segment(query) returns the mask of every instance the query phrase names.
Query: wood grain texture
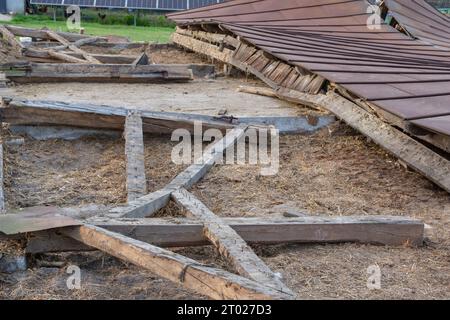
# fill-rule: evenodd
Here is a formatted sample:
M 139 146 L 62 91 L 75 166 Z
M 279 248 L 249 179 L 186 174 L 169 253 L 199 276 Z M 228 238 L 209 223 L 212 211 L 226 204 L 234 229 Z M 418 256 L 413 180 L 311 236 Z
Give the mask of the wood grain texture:
M 191 216 L 201 221 L 204 226 L 204 236 L 217 248 L 221 255 L 229 261 L 240 275 L 246 276 L 260 283 L 264 284 L 289 295 L 293 295 L 292 291 L 283 284 L 277 276 L 270 269 L 254 252 L 242 238 L 226 223 L 212 212 L 198 199 L 184 189 L 180 189 L 172 192 L 172 198 L 175 202 L 184 207 Z
M 292 297 L 253 281 L 218 269 L 200 264 L 196 261 L 164 249 L 115 233 L 93 226 L 85 225 L 85 226 L 69 228 L 62 230 L 63 234 L 85 244 L 98 249 L 118 258 L 144 268 L 160 276 L 194 291 L 214 299 L 235 299 L 256 300 L 291 299 Z
M 124 133 L 125 141 L 125 152 L 127 164 L 126 166 L 127 170 L 127 195 L 128 202 L 133 201 L 147 194 L 147 184 L 145 172 L 145 167 L 144 144 L 143 136 L 142 119 L 139 112 L 132 111 L 127 115 L 126 120 Z

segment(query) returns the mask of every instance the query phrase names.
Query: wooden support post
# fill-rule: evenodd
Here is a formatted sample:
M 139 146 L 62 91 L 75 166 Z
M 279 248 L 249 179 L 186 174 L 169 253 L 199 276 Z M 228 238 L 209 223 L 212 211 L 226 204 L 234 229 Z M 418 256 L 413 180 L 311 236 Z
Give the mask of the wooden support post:
M 54 39 L 55 40 L 68 47 L 68 48 L 76 53 L 81 54 L 85 59 L 91 63 L 96 64 L 101 64 L 101 62 L 93 57 L 92 55 L 88 53 L 76 46 L 71 43 L 63 37 L 55 32 L 48 30 L 47 33 L 49 37 Z
M 135 111 L 131 111 L 126 118 L 125 129 L 124 133 L 125 139 L 125 151 L 127 162 L 127 184 L 128 202 L 133 201 L 143 196 L 147 193 L 147 185 L 145 171 L 145 162 L 144 147 L 142 123 L 141 115 Z
M 204 224 L 204 234 L 226 259 L 227 258 L 240 275 L 247 276 L 256 281 L 267 285 L 286 294 L 294 296 L 291 290 L 286 287 L 280 280 L 270 269 L 254 252 L 240 236 L 228 225 L 220 218 L 212 212 L 198 199 L 184 189 L 180 189 L 172 193 L 172 199 L 186 209 L 190 215 L 199 220 Z
M 218 269 L 200 264 L 196 261 L 164 249 L 93 226 L 86 225 L 61 229 L 62 233 L 89 246 L 96 248 L 118 258 L 149 270 L 157 275 L 214 299 L 243 299 L 247 300 L 274 299 L 292 299 L 291 295 L 284 294 L 264 285 Z

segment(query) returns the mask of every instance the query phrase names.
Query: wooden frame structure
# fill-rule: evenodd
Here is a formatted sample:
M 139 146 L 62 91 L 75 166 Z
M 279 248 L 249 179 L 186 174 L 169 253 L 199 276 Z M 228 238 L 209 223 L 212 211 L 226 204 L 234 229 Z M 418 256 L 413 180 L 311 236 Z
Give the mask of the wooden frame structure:
M 222 140 L 216 141 L 206 148 L 201 158 L 185 169 L 161 190 L 146 195 L 146 180 L 143 159 L 143 133 L 149 126 L 149 113 L 129 110 L 109 109 L 97 110 L 90 105 L 77 106 L 5 99 L 7 106 L 0 109 L 2 121 L 13 123 L 29 123 L 24 120 L 28 118 L 38 124 L 48 123 L 44 110 L 50 110 L 51 118 L 64 124 L 64 114 L 69 115 L 75 125 L 83 124 L 89 127 L 103 127 L 98 115 L 102 114 L 102 121 L 124 131 L 126 149 L 128 203 L 124 206 L 100 211 L 96 210 L 84 221 L 65 217 L 66 209 L 60 208 L 38 209 L 38 214 L 29 215 L 25 212 L 18 215 L 7 214 L 0 217 L 0 237 L 19 236 L 26 233 L 28 242 L 27 253 L 35 253 L 97 249 L 147 269 L 160 276 L 214 299 L 294 299 L 298 296 L 258 257 L 247 243 L 273 244 L 282 243 L 331 242 L 354 242 L 389 245 L 422 245 L 424 233 L 424 223 L 413 219 L 393 217 L 320 217 L 267 219 L 255 218 L 224 219 L 216 215 L 188 190 L 207 174 L 209 170 L 223 158 L 224 152 L 245 136 L 250 124 L 227 124 L 210 121 L 207 126 L 228 132 Z M 202 264 L 160 247 L 196 246 L 206 244 L 214 245 L 238 275 Z M 151 122 L 159 129 L 166 133 L 178 126 L 186 128 L 193 123 L 193 115 L 178 115 L 162 113 L 151 113 Z M 149 218 L 172 200 L 181 206 L 188 215 L 187 219 L 163 219 Z M 169 131 L 162 129 L 163 122 Z M 107 120 L 109 114 L 115 121 Z M 20 229 L 10 231 L 10 226 Z

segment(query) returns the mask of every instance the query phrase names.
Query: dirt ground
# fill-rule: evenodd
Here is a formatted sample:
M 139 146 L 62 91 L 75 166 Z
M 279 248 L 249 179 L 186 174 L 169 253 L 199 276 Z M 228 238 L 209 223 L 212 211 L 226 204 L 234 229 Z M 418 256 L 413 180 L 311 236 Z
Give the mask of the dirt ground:
M 191 190 L 213 211 L 220 216 L 247 217 L 272 217 L 295 213 L 302 215 L 389 215 L 406 216 L 422 219 L 429 225 L 426 244 L 422 248 L 373 246 L 356 244 L 255 246 L 256 253 L 275 271 L 281 273 L 285 283 L 303 299 L 450 299 L 450 198 L 446 193 L 418 174 L 406 169 L 377 146 L 344 125 L 335 124 L 309 136 L 284 136 L 280 142 L 280 169 L 277 175 L 270 177 L 261 176 L 259 166 L 217 166 Z M 5 147 L 5 190 L 7 204 L 11 209 L 39 205 L 76 206 L 90 203 L 116 205 L 125 201 L 125 169 L 123 140 L 97 137 L 68 142 L 59 140 L 35 141 L 27 138 L 22 146 Z M 145 271 L 99 252 L 38 255 L 33 258 L 28 270 L 9 274 L 0 274 L 0 299 L 200 299 L 204 298 Z M 288 115 L 301 114 L 307 110 L 274 99 L 237 94 L 235 89 L 243 79 L 220 79 L 215 81 L 159 86 L 137 85 L 47 84 L 15 87 L 18 96 L 34 99 L 48 99 L 133 106 L 158 110 L 214 114 L 221 108 L 230 108 L 232 115 Z M 184 168 L 171 164 L 169 159 L 173 143 L 166 137 L 147 136 L 145 154 L 149 192 L 161 188 Z M 228 269 L 227 265 L 210 246 L 175 250 L 180 253 L 205 263 Z M 67 265 L 79 265 L 82 271 L 82 290 L 70 290 L 66 288 Z M 382 274 L 380 290 L 369 290 L 367 268 L 373 265 L 380 266 Z M 0 244 L 0 252 L 8 254 L 21 252 L 21 243 L 3 240 Z M 182 214 L 174 204 L 160 216 Z

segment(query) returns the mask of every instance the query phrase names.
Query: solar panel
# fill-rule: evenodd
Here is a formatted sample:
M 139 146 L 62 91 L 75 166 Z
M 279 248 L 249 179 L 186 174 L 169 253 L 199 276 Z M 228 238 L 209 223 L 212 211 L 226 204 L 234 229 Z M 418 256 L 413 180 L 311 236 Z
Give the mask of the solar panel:
M 65 5 L 70 5 L 87 6 L 94 6 L 95 4 L 95 0 L 64 0 L 63 3 Z
M 53 5 L 57 6 L 66 5 L 64 6 L 73 5 L 77 5 L 81 7 L 113 8 L 119 8 L 157 10 L 168 10 L 166 11 L 193 9 L 216 3 L 222 2 L 225 0 L 127 0 L 55 0 L 31 0 L 30 3 L 40 5 Z
M 96 6 L 98 7 L 117 8 L 125 8 L 126 6 L 126 0 L 97 0 L 96 2 Z
M 131 9 L 142 9 L 157 8 L 158 2 L 157 0 L 128 0 L 128 2 L 127 7 Z
M 63 0 L 31 0 L 30 4 L 39 4 L 56 5 L 61 5 Z

